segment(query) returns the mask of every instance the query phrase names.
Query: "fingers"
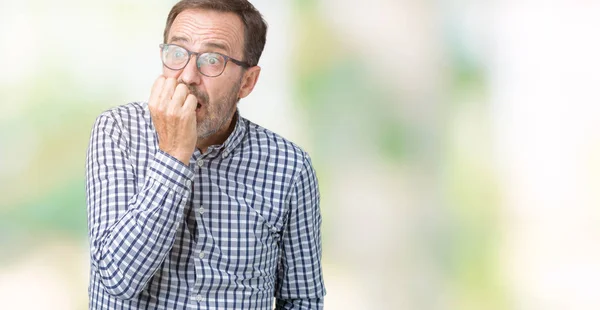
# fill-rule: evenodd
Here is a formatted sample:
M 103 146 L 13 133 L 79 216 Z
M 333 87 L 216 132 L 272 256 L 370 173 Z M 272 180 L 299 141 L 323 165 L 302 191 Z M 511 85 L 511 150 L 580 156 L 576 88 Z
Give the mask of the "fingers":
M 183 104 L 189 92 L 189 91 L 188 87 L 184 84 L 179 83 L 176 87 L 171 102 L 177 107 L 181 107 Z
M 158 135 L 159 148 L 183 162 L 187 165 L 195 147 L 197 138 L 196 129 L 196 119 L 194 111 L 197 104 L 197 100 L 195 96 L 191 95 L 187 85 L 182 83 L 178 84 L 176 78 L 168 78 L 161 76 L 155 81 L 150 94 L 149 108 L 154 126 Z
M 178 114 L 187 99 L 189 92 L 188 86 L 180 82 L 178 85 L 176 78 L 165 78 L 164 76 L 160 76 L 154 83 L 152 89 L 149 104 L 152 110 L 161 111 L 169 111 L 170 114 L 174 115 Z M 188 108 L 190 110 L 194 109 Z
M 172 97 L 174 93 L 176 84 L 177 84 L 175 78 L 170 77 L 165 80 L 162 91 L 159 97 L 159 104 L 162 105 L 168 105 L 168 104 Z
M 160 75 L 155 81 L 152 87 L 149 101 L 149 105 L 154 105 L 158 103 L 160 94 L 161 94 L 165 81 L 165 80 L 164 76 Z
M 188 94 L 183 105 L 183 109 L 185 112 L 194 111 L 195 111 L 198 102 L 196 96 L 192 95 L 193 94 Z

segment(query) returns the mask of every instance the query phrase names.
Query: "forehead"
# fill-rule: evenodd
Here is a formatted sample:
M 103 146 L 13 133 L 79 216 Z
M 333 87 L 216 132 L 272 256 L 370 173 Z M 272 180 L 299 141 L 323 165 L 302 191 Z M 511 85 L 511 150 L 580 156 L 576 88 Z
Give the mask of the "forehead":
M 188 9 L 178 14 L 170 28 L 168 36 L 168 43 L 177 43 L 192 49 L 200 51 L 209 47 L 214 50 L 216 46 L 220 46 L 220 49 L 228 53 L 238 56 L 242 54 L 244 28 L 241 19 L 234 13 L 200 9 Z

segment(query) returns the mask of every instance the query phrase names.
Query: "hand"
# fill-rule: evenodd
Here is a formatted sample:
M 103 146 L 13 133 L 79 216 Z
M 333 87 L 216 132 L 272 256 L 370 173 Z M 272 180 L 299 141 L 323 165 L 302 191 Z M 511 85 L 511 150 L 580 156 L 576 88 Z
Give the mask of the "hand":
M 155 82 L 152 88 L 150 99 L 148 104 L 153 123 L 158 134 L 160 149 L 188 165 L 195 148 L 197 141 L 196 117 L 195 110 L 197 106 L 197 99 L 194 95 L 189 94 L 189 90 L 185 84 L 178 84 L 174 78 L 167 78 L 160 76 Z

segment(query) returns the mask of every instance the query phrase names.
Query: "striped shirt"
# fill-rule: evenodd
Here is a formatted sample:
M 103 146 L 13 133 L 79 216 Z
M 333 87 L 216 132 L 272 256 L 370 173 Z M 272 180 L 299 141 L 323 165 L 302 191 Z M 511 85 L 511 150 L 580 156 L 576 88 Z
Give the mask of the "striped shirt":
M 157 137 L 146 103 L 132 103 L 107 110 L 98 117 L 93 127 L 86 159 L 86 185 L 90 255 L 89 309 L 273 309 L 274 303 L 276 309 L 322 309 L 325 290 L 322 276 L 319 195 L 317 180 L 308 154 L 280 136 L 245 119 L 236 112 L 235 129 L 223 144 L 209 147 L 205 153 L 195 150 L 188 166 L 158 148 Z

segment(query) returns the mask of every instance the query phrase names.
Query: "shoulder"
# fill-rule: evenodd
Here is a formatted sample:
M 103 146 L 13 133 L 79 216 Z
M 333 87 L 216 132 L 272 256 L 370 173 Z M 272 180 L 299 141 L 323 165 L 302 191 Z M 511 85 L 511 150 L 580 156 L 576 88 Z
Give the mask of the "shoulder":
M 108 126 L 109 125 L 121 131 L 136 131 L 146 127 L 151 123 L 149 111 L 145 102 L 132 102 L 110 108 L 102 112 L 96 119 L 95 127 L 104 125 Z
M 142 149 L 142 145 L 149 144 L 153 134 L 153 128 L 147 104 L 142 102 L 133 102 L 127 104 L 116 106 L 108 109 L 104 111 L 97 117 L 92 129 L 91 136 L 92 141 L 99 141 L 106 138 L 109 139 L 116 145 L 124 151 L 134 148 L 138 148 Z
M 244 119 L 247 131 L 246 136 L 246 140 L 252 145 L 255 152 L 259 152 L 265 155 L 276 156 L 284 156 L 291 160 L 303 162 L 308 157 L 308 153 L 305 150 L 295 143 L 274 132 L 255 123 L 247 119 Z
M 309 154 L 301 147 L 297 144 L 272 131 L 257 124 L 247 119 L 243 119 L 246 128 L 245 145 L 250 146 L 245 148 L 251 152 L 250 156 L 257 156 L 272 165 L 287 171 L 287 174 L 292 174 L 294 179 L 301 172 L 307 170 L 313 171 L 311 160 Z
M 149 114 L 147 107 L 147 103 L 143 102 L 132 102 L 125 104 L 121 105 L 110 108 L 102 112 L 98 117 L 98 119 L 103 118 L 110 119 L 118 123 L 122 124 L 134 121 L 138 123 L 146 118 Z

